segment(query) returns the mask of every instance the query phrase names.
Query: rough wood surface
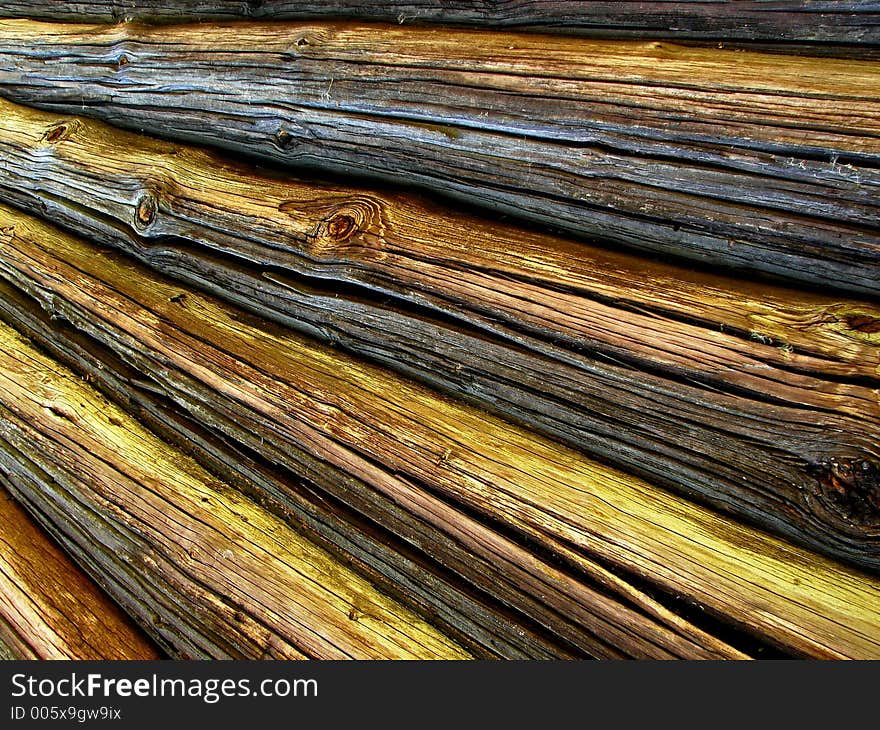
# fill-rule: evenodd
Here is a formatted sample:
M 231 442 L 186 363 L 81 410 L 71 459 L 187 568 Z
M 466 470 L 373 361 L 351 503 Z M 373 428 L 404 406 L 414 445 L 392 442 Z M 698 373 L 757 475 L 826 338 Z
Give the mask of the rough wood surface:
M 304 452 L 289 450 L 285 462 L 301 470 L 296 474 L 279 468 L 241 444 L 248 437 L 232 423 L 226 426 L 232 437 L 195 422 L 191 415 L 170 403 L 160 387 L 141 381 L 137 372 L 107 349 L 59 319 L 52 320 L 34 301 L 0 281 L 0 315 L 41 345 L 162 435 L 181 446 L 215 472 L 287 520 L 301 518 L 306 528 L 320 534 L 339 551 L 358 557 L 370 575 L 388 572 L 381 559 L 405 577 L 389 588 L 405 603 L 416 603 L 481 653 L 509 658 L 576 658 L 580 656 L 659 658 L 742 658 L 742 651 L 706 632 L 633 584 L 595 563 L 589 563 L 589 575 L 575 578 L 535 556 L 526 557 L 522 549 L 437 500 L 431 514 L 444 514 L 455 529 L 445 533 L 443 521 L 420 518 L 419 511 L 370 492 L 368 485 Z M 723 633 L 757 656 L 768 656 L 768 644 L 725 629 Z M 448 567 L 450 589 L 437 588 L 437 567 L 427 566 L 420 575 L 413 567 L 420 558 Z M 466 586 L 482 596 L 489 619 L 470 618 Z M 393 528 L 377 536 L 388 549 L 379 558 L 369 540 L 379 521 Z M 340 507 L 342 494 L 346 502 L 372 518 L 373 529 L 362 533 L 364 522 Z M 459 615 L 450 618 L 444 601 L 450 602 Z M 528 570 L 510 570 L 518 557 Z M 507 549 L 506 561 L 499 566 L 498 549 Z M 460 540 L 463 534 L 475 534 L 480 540 Z M 219 416 L 211 413 L 208 421 L 219 424 Z M 343 535 L 328 533 L 328 523 Z M 203 411 L 193 407 L 193 414 L 203 416 Z
M 275 162 L 368 176 L 426 189 L 610 243 L 852 291 L 880 294 L 877 188 L 880 181 L 880 63 L 807 58 L 619 41 L 600 41 L 496 32 L 347 24 L 239 23 L 144 27 L 128 24 L 111 27 L 0 20 L 0 95 L 47 108 L 96 115 L 119 125 L 226 147 Z
M 636 586 L 593 561 L 582 559 L 578 577 L 568 574 L 466 514 L 422 492 L 409 501 L 374 491 L 370 483 L 293 445 L 278 457 L 264 435 L 239 426 L 236 415 L 225 416 L 192 403 L 191 414 L 210 422 L 212 433 L 175 408 L 159 386 L 143 381 L 136 370 L 95 341 L 70 327 L 44 315 L 34 302 L 0 282 L 0 310 L 2 316 L 119 401 L 160 432 L 181 443 L 213 469 L 288 521 L 300 519 L 306 528 L 321 535 L 339 551 L 352 555 L 372 573 L 401 574 L 395 593 L 401 601 L 414 604 L 445 624 L 479 653 L 514 658 L 563 658 L 571 656 L 662 658 L 742 658 L 743 653 L 696 626 Z M 383 555 L 363 530 L 364 518 L 351 520 L 351 509 L 361 510 L 370 522 L 388 527 L 392 538 L 376 535 L 386 548 Z M 418 571 L 419 553 L 447 568 L 449 587 L 439 586 L 436 566 Z M 286 465 L 279 479 L 276 468 L 268 471 L 258 449 Z M 483 603 L 481 617 L 469 604 L 468 585 Z M 759 639 L 756 651 L 765 651 Z
M 3 209 L 2 276 L 41 303 L 47 311 L 115 351 L 141 373 L 145 381 L 206 424 L 250 446 L 267 460 L 296 469 L 296 453 L 306 450 L 368 483 L 375 490 L 428 519 L 432 516 L 475 550 L 493 550 L 500 572 L 515 569 L 510 550 L 521 540 L 567 566 L 589 573 L 596 562 L 644 581 L 653 590 L 699 605 L 708 614 L 794 653 L 815 656 L 880 656 L 879 585 L 877 579 L 792 546 L 706 510 L 486 414 L 446 400 L 421 387 L 313 343 L 290 332 L 255 323 L 244 313 L 159 277 L 117 255 L 80 242 L 20 213 Z M 484 542 L 487 532 L 471 533 L 484 520 L 509 532 L 504 544 Z M 466 532 L 448 514 L 473 515 Z M 448 506 L 437 514 L 438 497 Z
M 492 2 L 469 2 L 462 0 L 393 0 L 382 2 L 364 2 L 360 0 L 334 0 L 327 2 L 240 0 L 112 0 L 108 2 L 54 2 L 50 0 L 10 0 L 2 6 L 4 16 L 108 22 L 130 19 L 162 22 L 188 20 L 281 19 L 350 17 L 407 24 L 436 23 L 477 25 L 485 27 L 549 30 L 570 34 L 661 37 L 718 40 L 802 41 L 847 44 L 880 44 L 880 3 L 865 1 L 792 0 L 762 1 L 724 0 L 709 2 L 600 2 L 573 0 L 496 0 Z
M 880 371 L 880 308 L 869 302 L 762 285 L 648 262 L 435 207 L 416 197 L 274 178 L 197 149 L 147 139 L 89 120 L 61 116 L 1 102 L 0 107 L 0 197 L 133 254 L 162 271 L 475 402 L 622 467 L 848 560 L 876 569 L 880 547 L 880 405 L 876 396 Z
M 9 661 L 19 659 L 28 656 L 28 651 L 26 647 L 22 647 L 17 640 L 13 637 L 11 646 L 6 643 L 6 636 L 0 631 L 0 661 Z
M 143 660 L 161 658 L 156 648 L 121 610 L 101 591 L 12 498 L 0 483 L 0 643 L 9 649 L 10 659 Z
M 19 499 L 44 522 L 54 536 L 105 583 L 116 599 L 174 656 L 262 658 L 465 658 L 466 652 L 262 508 L 214 479 L 189 459 L 169 447 L 71 373 L 39 353 L 5 325 L 0 330 L 0 425 L 0 473 Z

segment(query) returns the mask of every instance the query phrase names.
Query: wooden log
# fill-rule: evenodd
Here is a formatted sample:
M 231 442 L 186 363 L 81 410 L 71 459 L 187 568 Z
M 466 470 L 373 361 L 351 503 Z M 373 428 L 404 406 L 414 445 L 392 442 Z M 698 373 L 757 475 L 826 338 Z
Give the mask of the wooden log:
M 596 563 L 580 558 L 588 576 L 573 577 L 440 501 L 430 508 L 427 522 L 419 505 L 406 507 L 371 491 L 369 485 L 314 458 L 307 450 L 287 450 L 284 461 L 298 472 L 267 470 L 264 460 L 221 432 L 212 433 L 168 404 L 160 389 L 141 380 L 131 366 L 70 327 L 59 333 L 59 325 L 18 292 L 0 281 L 0 315 L 101 388 L 167 438 L 180 444 L 214 471 L 281 516 L 318 535 L 389 588 L 402 602 L 415 605 L 480 653 L 510 658 L 566 658 L 587 655 L 603 658 L 744 658 L 744 653 L 695 625 L 638 587 Z M 338 503 L 342 500 L 391 528 L 406 544 L 385 532 L 371 540 L 371 528 L 347 512 L 341 516 Z M 507 612 L 491 604 L 474 618 L 466 585 L 511 607 Z M 460 578 L 437 587 L 443 576 L 433 567 L 419 569 L 417 552 L 424 552 Z M 245 433 L 235 424 L 195 406 L 192 412 L 240 438 Z M 769 648 L 764 643 L 738 636 L 737 643 L 766 657 Z M 305 494 L 294 487 L 305 475 L 312 483 Z M 261 435 L 249 445 L 266 449 L 265 438 Z M 545 629 L 536 632 L 525 617 Z M 388 549 L 377 551 L 376 540 Z M 389 574 L 399 585 L 389 586 Z
M 876 190 L 880 180 L 880 100 L 877 62 L 805 58 L 631 42 L 599 41 L 493 32 L 344 24 L 239 23 L 144 27 L 129 24 L 106 27 L 0 20 L 0 96 L 52 109 L 89 114 L 121 125 L 177 138 L 222 146 L 273 162 L 371 177 L 423 188 L 611 244 L 855 292 L 880 294 L 880 244 Z
M 3 417 L 0 438 L 0 471 L 12 490 L 78 560 L 101 579 L 123 606 L 176 657 L 465 658 L 464 650 L 268 512 L 216 480 L 183 455 L 169 447 L 71 373 L 39 353 L 6 326 L 0 327 L 0 411 Z
M 506 578 L 497 576 L 495 568 L 441 533 L 436 534 L 392 502 L 380 502 L 373 512 L 412 538 L 409 545 L 328 495 L 321 485 L 336 483 L 336 490 L 353 491 L 355 479 L 316 462 L 307 451 L 296 455 L 298 472 L 271 470 L 257 455 L 200 425 L 175 409 L 122 360 L 74 330 L 57 331 L 63 323 L 49 319 L 34 303 L 0 280 L 0 315 L 63 363 L 81 373 L 84 379 L 137 415 L 149 428 L 188 453 L 218 476 L 317 541 L 405 605 L 409 605 L 484 658 L 537 659 L 580 658 L 586 653 L 620 657 L 624 642 L 613 648 L 589 632 L 596 619 L 586 616 L 576 628 L 560 628 L 561 620 L 545 609 L 531 608 L 532 615 L 555 630 L 556 637 L 532 625 L 522 614 L 505 608 L 486 591 L 491 589 L 501 598 L 523 593 L 523 586 L 510 587 Z M 622 595 L 614 601 L 583 585 L 575 589 L 600 605 L 591 609 L 651 635 L 659 633 L 668 648 L 654 657 L 704 658 L 703 645 L 720 657 L 737 658 L 741 654 L 676 616 L 634 587 L 608 573 L 604 580 Z M 516 608 L 535 604 L 525 594 L 507 599 Z M 539 561 L 531 561 L 545 577 L 559 572 Z M 651 647 L 629 647 L 638 656 L 652 656 Z M 573 643 L 557 635 L 575 634 L 580 639 Z M 634 602 L 644 607 L 640 616 L 629 607 Z M 420 544 L 430 544 L 430 556 L 417 549 Z M 557 584 L 571 583 L 571 578 L 559 578 Z M 612 637 L 621 633 L 613 626 Z M 463 515 L 458 522 L 469 523 Z
M 164 272 L 470 400 L 645 477 L 824 551 L 876 570 L 880 551 L 878 360 L 880 308 L 868 302 L 761 285 L 645 261 L 441 209 L 415 197 L 274 178 L 197 149 L 150 140 L 100 124 L 1 103 L 0 108 L 0 197 L 128 252 Z
M 3 16 L 101 22 L 131 19 L 153 22 L 252 19 L 295 19 L 348 17 L 405 24 L 439 23 L 551 31 L 590 36 L 664 37 L 677 39 L 794 41 L 848 44 L 880 44 L 880 3 L 863 1 L 839 2 L 809 0 L 682 2 L 605 2 L 557 0 L 504 0 L 488 3 L 430 0 L 394 0 L 390 2 L 365 3 L 360 0 L 333 0 L 329 2 L 210 0 L 187 0 L 179 3 L 168 0 L 111 0 L 107 2 L 84 1 L 60 3 L 43 0 L 12 0 L 3 4 Z
M 6 658 L 17 659 L 130 660 L 160 659 L 156 648 L 121 610 L 70 559 L 11 497 L 0 483 L 0 617 L 0 644 L 8 648 Z
M 114 253 L 78 241 L 24 215 L 3 208 L 5 235 L 0 252 L 4 277 L 50 312 L 115 352 L 141 373 L 145 382 L 204 423 L 250 447 L 268 461 L 296 469 L 296 454 L 305 450 L 370 484 L 371 488 L 427 519 L 435 519 L 475 552 L 493 550 L 499 575 L 517 568 L 512 549 L 521 540 L 564 566 L 590 573 L 593 563 L 639 579 L 663 596 L 676 595 L 725 622 L 795 654 L 830 657 L 880 655 L 879 579 L 787 544 L 676 497 L 474 409 L 448 401 L 419 386 L 315 344 L 288 331 L 253 322 L 246 314 L 154 275 Z M 485 520 L 511 535 L 504 544 L 486 542 L 487 532 L 471 532 Z M 458 518 L 474 515 L 464 531 Z M 351 498 L 342 488 L 334 497 Z

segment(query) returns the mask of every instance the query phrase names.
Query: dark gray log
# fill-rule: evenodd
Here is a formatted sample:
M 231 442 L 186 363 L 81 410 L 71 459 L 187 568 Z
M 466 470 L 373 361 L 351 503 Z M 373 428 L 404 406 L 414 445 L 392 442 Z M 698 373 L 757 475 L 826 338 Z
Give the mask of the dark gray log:
M 856 292 L 880 294 L 880 209 L 876 203 L 880 177 L 880 64 L 731 52 L 653 44 L 593 41 L 501 33 L 345 25 L 245 24 L 94 28 L 22 21 L 0 22 L 0 95 L 51 109 L 91 114 L 123 126 L 225 147 L 275 162 L 361 175 L 422 187 L 609 243 Z
M 54 2 L 50 0 L 12 0 L 3 4 L 4 16 L 99 22 L 112 22 L 128 19 L 156 22 L 251 19 L 297 19 L 346 17 L 406 24 L 441 23 L 516 29 L 554 31 L 588 36 L 659 37 L 680 39 L 794 41 L 857 45 L 880 44 L 880 3 L 867 1 L 843 2 L 809 0 L 681 2 L 585 2 L 570 0 L 494 0 L 490 2 L 467 2 L 460 0 L 387 0 L 383 2 L 364 2 L 360 0 L 332 0 L 325 2 L 242 0 L 110 0 L 106 2 Z

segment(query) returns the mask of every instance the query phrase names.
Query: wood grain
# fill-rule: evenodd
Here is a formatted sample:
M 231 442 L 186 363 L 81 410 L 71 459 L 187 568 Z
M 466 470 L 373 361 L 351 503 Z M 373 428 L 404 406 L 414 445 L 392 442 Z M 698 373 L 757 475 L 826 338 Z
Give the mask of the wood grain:
M 359 489 L 368 493 L 369 487 L 315 459 L 309 452 L 289 453 L 288 463 L 296 463 L 297 471 L 268 467 L 266 461 L 228 437 L 207 428 L 175 407 L 126 362 L 58 319 L 50 319 L 35 303 L 0 280 L 0 315 L 58 360 L 66 364 L 153 430 L 229 483 L 319 543 L 398 600 L 442 628 L 480 658 L 537 659 L 579 658 L 589 654 L 620 656 L 625 641 L 612 648 L 591 633 L 595 619 L 588 615 L 569 627 L 556 613 L 537 607 L 527 594 L 528 580 L 511 585 L 508 577 L 455 540 L 420 522 L 401 505 L 375 498 L 364 507 L 353 495 Z M 671 613 L 642 592 L 609 574 L 607 580 L 621 594 L 616 600 L 581 584 L 578 590 L 600 604 L 593 612 L 605 612 L 630 626 L 646 625 L 648 634 L 661 634 L 669 649 L 657 656 L 667 657 L 671 651 L 684 658 L 700 658 L 700 643 L 724 656 L 736 657 L 740 654 Z M 353 510 L 350 504 L 394 527 L 406 540 Z M 522 606 L 547 625 L 543 630 L 516 609 Z M 561 594 L 562 611 L 572 613 L 572 596 Z M 546 574 L 555 572 L 540 561 L 532 561 Z M 335 491 L 346 495 L 345 503 L 328 495 Z M 631 602 L 642 606 L 641 615 L 632 611 Z M 581 638 L 573 643 L 563 638 L 570 633 Z M 636 646 L 635 650 L 650 657 L 651 650 Z M 469 517 L 452 515 L 461 523 L 469 523 Z M 622 634 L 614 627 L 611 634 L 625 637 L 633 628 Z M 573 582 L 567 577 L 556 583 Z
M 510 556 L 516 541 L 524 541 L 564 564 L 588 572 L 593 561 L 639 579 L 666 596 L 676 594 L 723 621 L 797 654 L 828 657 L 880 655 L 877 579 L 755 531 L 481 412 L 445 399 L 417 385 L 313 343 L 286 330 L 273 328 L 213 299 L 156 276 L 119 256 L 76 240 L 20 213 L 4 208 L 3 277 L 41 303 L 48 312 L 110 348 L 143 374 L 144 380 L 205 423 L 247 443 L 269 461 L 294 466 L 295 454 L 304 449 L 371 484 L 372 489 L 429 518 L 439 498 L 475 517 L 470 526 L 486 522 L 504 528 L 510 536 L 503 545 L 474 538 L 474 546 L 496 550 L 496 562 Z
M 187 412 L 175 407 L 160 386 L 144 381 L 138 371 L 110 351 L 55 317 L 51 318 L 18 291 L 0 281 L 0 315 L 145 422 L 281 518 L 329 543 L 340 558 L 363 569 L 406 605 L 413 605 L 482 657 L 529 658 L 575 658 L 587 655 L 603 658 L 744 658 L 744 653 L 683 617 L 647 592 L 599 564 L 580 557 L 577 575 L 566 572 L 430 494 L 408 501 L 376 492 L 367 482 L 291 443 L 280 457 L 265 436 L 239 424 L 238 414 L 227 417 L 194 404 Z M 736 643 L 766 656 L 767 643 L 739 636 Z M 266 451 L 275 463 L 267 468 Z
M 144 138 L 93 121 L 32 110 L 0 102 L 0 197 L 136 256 L 157 269 L 492 410 L 628 470 L 836 556 L 876 569 L 880 529 L 878 376 L 880 372 L 880 308 L 869 301 L 768 286 L 656 263 L 440 208 L 418 197 L 274 177 L 201 150 Z
M 133 19 L 155 22 L 203 20 L 228 20 L 240 18 L 289 19 L 348 17 L 393 22 L 403 25 L 429 23 L 463 24 L 484 27 L 546 30 L 590 36 L 635 36 L 719 40 L 764 40 L 776 43 L 790 41 L 836 43 L 849 45 L 880 44 L 880 7 L 875 1 L 836 2 L 809 0 L 682 2 L 606 2 L 555 0 L 494 0 L 488 3 L 457 0 L 396 0 L 366 3 L 361 0 L 333 0 L 326 2 L 239 0 L 111 0 L 107 2 L 82 1 L 59 3 L 48 0 L 13 0 L 3 3 L 4 16 L 106 22 Z
M 41 519 L 56 538 L 106 584 L 117 600 L 175 657 L 302 658 L 465 658 L 466 652 L 276 518 L 204 472 L 199 466 L 149 433 L 130 416 L 94 392 L 82 380 L 39 353 L 6 326 L 0 327 L 0 412 L 0 471 L 14 493 Z
M 12 498 L 0 483 L 0 642 L 9 649 L 10 659 L 143 660 L 161 658 L 156 648 L 130 619 L 71 560 Z
M 529 34 L 340 23 L 222 23 L 147 27 L 127 23 L 112 27 L 0 20 L 0 95 L 51 109 L 94 115 L 119 125 L 228 148 L 273 162 L 374 178 L 422 188 L 607 243 L 854 292 L 880 294 L 877 191 L 880 154 L 880 66 L 877 62 L 793 57 L 636 42 L 590 40 Z

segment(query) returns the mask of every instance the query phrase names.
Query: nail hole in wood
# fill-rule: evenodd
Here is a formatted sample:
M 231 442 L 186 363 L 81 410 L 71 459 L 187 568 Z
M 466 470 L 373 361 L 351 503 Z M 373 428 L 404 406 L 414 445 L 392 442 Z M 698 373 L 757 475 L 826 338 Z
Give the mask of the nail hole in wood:
M 285 150 L 289 149 L 295 145 L 296 141 L 293 135 L 285 130 L 281 129 L 275 133 L 274 138 L 275 143 L 280 149 Z

